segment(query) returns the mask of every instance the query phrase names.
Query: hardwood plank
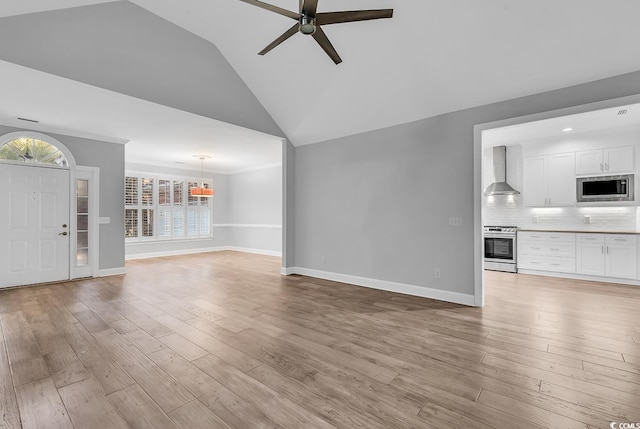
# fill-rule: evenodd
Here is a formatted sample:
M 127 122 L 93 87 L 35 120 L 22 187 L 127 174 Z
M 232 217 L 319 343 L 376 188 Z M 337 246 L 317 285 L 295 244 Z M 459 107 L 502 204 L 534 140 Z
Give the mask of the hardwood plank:
M 277 427 L 274 423 L 256 406 L 242 398 L 196 366 L 169 349 L 164 349 L 153 353 L 149 356 L 152 360 L 175 378 L 219 417 L 232 427 Z
M 136 329 L 136 330 L 123 333 L 122 336 L 129 341 L 145 354 L 149 354 L 164 348 L 167 347 L 158 340 L 146 332 L 140 329 Z
M 175 428 L 176 426 L 160 408 L 141 387 L 136 384 L 112 393 L 107 396 L 114 409 L 130 428 L 135 429 L 150 429 Z
M 173 411 L 169 414 L 171 418 L 175 423 L 178 428 L 185 429 L 232 429 L 232 427 L 227 424 L 216 415 L 203 404 L 200 401 L 196 400 L 185 405 Z
M 208 355 L 195 361 L 194 364 L 229 389 L 247 401 L 261 407 L 263 412 L 274 422 L 285 427 L 296 427 L 333 428 L 334 426 L 319 418 L 288 399 L 280 397 L 277 393 L 213 355 Z
M 85 428 L 97 427 L 111 429 L 123 429 L 127 427 L 126 423 L 120 418 L 111 405 L 106 399 L 102 391 L 94 381 L 89 378 L 64 387 L 58 390 L 73 423 L 75 427 L 87 427 Z
M 522 418 L 545 427 L 585 429 L 589 427 L 586 423 L 577 421 L 549 411 L 528 404 L 488 390 L 483 390 L 478 398 L 477 402 L 518 417 Z
M 2 322 L 5 333 L 5 344 L 13 377 L 14 385 L 18 386 L 24 384 L 47 377 L 50 375 L 46 364 L 41 354 L 34 336 L 27 322 L 23 312 L 3 314 Z
M 158 404 L 166 412 L 171 411 L 195 399 L 191 394 L 150 360 L 135 347 L 114 331 L 105 331 L 94 335 L 104 351 L 110 354 L 126 371 Z
M 5 343 L 0 340 L 0 414 L 2 418 L 0 421 L 0 428 L 16 428 L 20 427 L 20 417 L 18 409 L 17 402 L 13 386 L 13 382 L 9 365 L 9 360 L 6 353 Z
M 197 359 L 208 354 L 208 352 L 185 338 L 178 334 L 174 334 L 159 338 L 159 340 L 174 351 L 182 356 L 189 361 Z
M 65 407 L 51 378 L 44 378 L 33 382 L 16 387 L 16 392 L 20 413 L 22 425 L 23 429 L 60 428 L 65 428 L 74 429 L 70 420 Z

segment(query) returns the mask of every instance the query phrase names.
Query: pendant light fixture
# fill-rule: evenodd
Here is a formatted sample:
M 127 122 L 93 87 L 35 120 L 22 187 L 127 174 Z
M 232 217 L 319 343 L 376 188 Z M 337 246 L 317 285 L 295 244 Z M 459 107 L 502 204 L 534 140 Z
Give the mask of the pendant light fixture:
M 193 197 L 203 197 L 208 198 L 214 196 L 214 190 L 211 188 L 205 187 L 204 180 L 204 167 L 203 167 L 205 158 L 210 160 L 211 156 L 203 155 L 193 155 L 201 160 L 201 182 L 199 187 L 194 187 L 190 188 L 190 195 Z

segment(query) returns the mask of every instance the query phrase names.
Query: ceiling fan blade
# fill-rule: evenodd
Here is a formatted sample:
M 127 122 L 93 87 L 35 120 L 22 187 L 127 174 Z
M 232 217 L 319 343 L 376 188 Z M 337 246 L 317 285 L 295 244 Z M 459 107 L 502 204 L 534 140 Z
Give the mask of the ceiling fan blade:
M 298 32 L 298 28 L 299 24 L 297 22 L 289 29 L 258 53 L 260 55 L 264 55 L 277 46 Z
M 273 5 L 256 0 L 240 0 L 240 1 L 262 8 L 288 17 L 299 21 L 300 16 L 299 14 Z
M 340 57 L 326 35 L 322 29 L 317 25 L 316 31 L 313 35 L 313 37 L 317 42 L 330 57 L 334 61 L 336 65 L 342 62 Z
M 387 18 L 391 18 L 393 15 L 393 9 L 382 9 L 380 10 L 369 10 L 347 11 L 320 13 L 316 15 L 316 25 L 324 25 L 340 23 Z
M 305 15 L 310 17 L 315 19 L 318 1 L 319 0 L 303 0 L 302 4 L 302 8 L 301 15 Z

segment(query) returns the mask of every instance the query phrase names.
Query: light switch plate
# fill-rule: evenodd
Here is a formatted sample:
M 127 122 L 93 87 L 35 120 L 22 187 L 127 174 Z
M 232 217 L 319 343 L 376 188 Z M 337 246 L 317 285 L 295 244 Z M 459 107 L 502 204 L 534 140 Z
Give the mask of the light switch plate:
M 462 218 L 460 217 L 450 217 L 449 220 L 449 226 L 459 227 L 462 226 Z
M 110 224 L 110 217 L 99 217 L 98 219 L 98 223 L 101 224 Z

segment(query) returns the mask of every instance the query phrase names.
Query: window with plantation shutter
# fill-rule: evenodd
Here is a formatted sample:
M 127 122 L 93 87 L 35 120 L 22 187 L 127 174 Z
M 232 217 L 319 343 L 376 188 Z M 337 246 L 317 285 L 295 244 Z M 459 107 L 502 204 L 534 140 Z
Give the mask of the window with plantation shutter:
M 200 180 L 185 177 L 165 176 L 158 176 L 142 173 L 128 173 L 125 179 L 125 236 L 127 241 L 172 240 L 203 238 L 211 238 L 212 207 L 211 198 L 193 197 L 189 195 L 189 188 L 200 185 Z M 212 183 L 205 181 L 204 185 L 211 188 Z

